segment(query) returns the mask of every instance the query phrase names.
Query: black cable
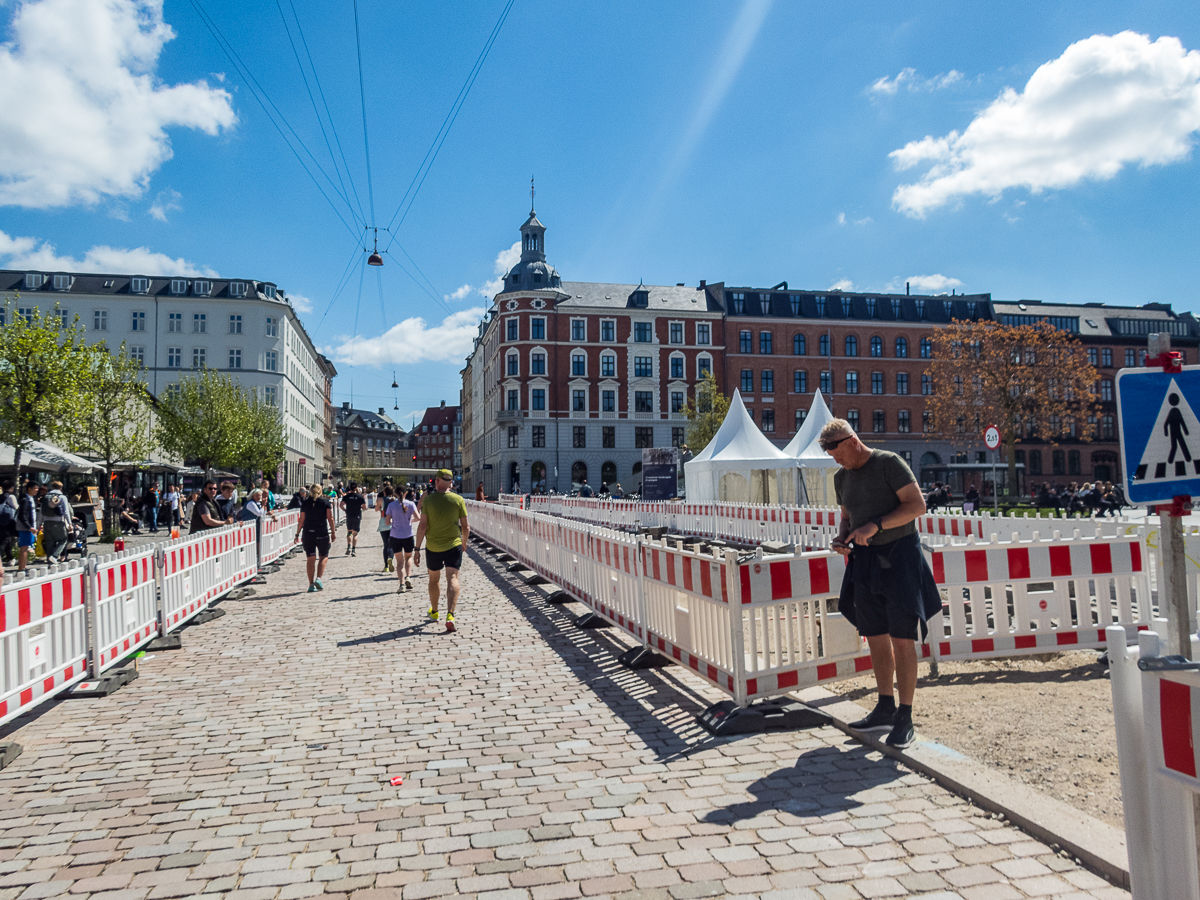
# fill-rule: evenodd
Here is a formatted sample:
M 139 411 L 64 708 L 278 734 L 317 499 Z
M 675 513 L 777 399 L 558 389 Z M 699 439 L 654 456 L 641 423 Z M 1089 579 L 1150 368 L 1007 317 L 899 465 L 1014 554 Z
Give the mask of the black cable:
M 363 131 L 366 167 L 368 186 L 368 198 L 372 227 L 377 224 L 374 205 L 372 176 L 365 102 L 365 91 L 362 61 L 357 0 L 354 0 L 353 4 L 360 89 L 360 97 L 362 112 Z
M 333 305 L 336 301 L 349 282 L 353 266 L 356 259 L 360 259 L 363 251 L 358 242 L 356 241 L 353 253 L 346 267 L 338 281 L 338 285 L 317 327 L 319 329 L 328 315 Z
M 382 334 L 386 334 L 388 329 L 383 287 L 382 278 L 382 272 L 380 268 L 376 268 L 378 292 L 381 315 L 382 328 L 383 328 Z
M 352 337 L 357 337 L 357 328 L 362 297 L 363 284 L 366 270 L 364 265 L 360 270 L 360 279 L 357 298 L 354 325 L 352 332 Z

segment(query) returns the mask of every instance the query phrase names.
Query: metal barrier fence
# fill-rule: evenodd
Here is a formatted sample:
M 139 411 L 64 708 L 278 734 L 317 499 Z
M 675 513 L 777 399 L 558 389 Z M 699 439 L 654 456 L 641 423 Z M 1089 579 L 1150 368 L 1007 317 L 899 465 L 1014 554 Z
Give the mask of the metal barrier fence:
M 297 512 L 285 512 L 275 522 L 265 519 L 263 541 L 257 540 L 257 522 L 241 522 L 137 550 L 109 554 L 16 577 L 6 576 L 0 588 L 0 725 L 24 713 L 90 675 L 97 677 L 157 636 L 169 633 L 233 588 L 253 578 L 261 567 L 294 547 Z
M 547 515 L 475 503 L 469 505 L 473 532 L 503 549 L 653 651 L 687 665 L 742 705 L 811 685 L 844 679 L 870 670 L 870 658 L 864 641 L 836 609 L 846 558 L 827 552 L 750 556 L 725 549 L 708 552 Z M 943 612 L 929 622 L 929 636 L 919 650 L 925 659 L 964 659 L 1042 653 L 1054 649 L 1105 648 L 1107 625 L 1121 623 L 1134 630 L 1147 629 L 1153 618 L 1144 537 L 1138 535 L 979 543 L 973 538 L 934 549 L 929 562 L 943 595 Z

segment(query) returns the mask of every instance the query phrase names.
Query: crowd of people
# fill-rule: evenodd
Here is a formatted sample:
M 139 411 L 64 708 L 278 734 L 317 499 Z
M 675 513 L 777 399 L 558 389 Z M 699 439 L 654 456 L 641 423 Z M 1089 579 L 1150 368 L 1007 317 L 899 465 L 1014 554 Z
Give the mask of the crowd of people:
M 1080 484 L 1074 481 L 1065 486 L 1048 483 L 1035 484 L 1030 491 L 1030 501 L 1037 508 L 1055 508 L 1056 515 L 1111 516 L 1117 516 L 1123 508 L 1129 505 L 1121 486 L 1108 481 L 1097 481 Z M 939 482 L 935 482 L 924 494 L 925 502 L 929 512 L 934 512 L 941 508 L 950 508 L 953 504 L 952 494 L 949 485 Z M 977 511 L 980 507 L 981 494 L 973 482 L 964 492 L 962 506 L 965 512 Z

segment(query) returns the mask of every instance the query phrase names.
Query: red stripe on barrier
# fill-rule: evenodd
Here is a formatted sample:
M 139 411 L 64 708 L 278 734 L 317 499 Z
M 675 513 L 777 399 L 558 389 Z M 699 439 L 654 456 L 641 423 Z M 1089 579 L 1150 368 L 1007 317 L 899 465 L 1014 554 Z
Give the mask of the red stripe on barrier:
M 820 557 L 809 560 L 810 589 L 812 594 L 828 593 L 830 589 L 830 582 L 828 562 L 828 558 Z
M 707 676 L 710 681 L 715 683 L 719 683 L 718 676 L 718 672 L 715 666 L 709 664 L 707 667 Z
M 986 550 L 964 551 L 964 561 L 967 581 L 989 581 L 989 574 Z
M 1110 544 L 1093 544 L 1089 547 L 1091 556 L 1092 568 L 1092 574 L 1111 574 L 1113 570 L 1112 557 Z
M 741 594 L 741 603 L 746 604 L 751 602 L 750 566 L 739 566 Z
M 711 581 L 711 566 L 706 563 L 701 565 L 701 591 L 705 597 L 713 597 L 713 591 Z
M 995 648 L 995 643 L 993 639 L 975 639 L 971 641 L 972 653 L 994 652 Z
M 1131 569 L 1135 572 L 1142 572 L 1142 562 L 1139 541 L 1131 541 L 1130 546 Z
M 819 681 L 827 680 L 831 678 L 837 677 L 837 663 L 828 663 L 817 666 L 817 677 Z
M 1028 548 L 1009 548 L 1007 552 L 1009 571 L 1009 577 L 1013 579 L 1025 579 L 1030 577 L 1030 564 Z
M 685 591 L 694 592 L 692 565 L 693 561 L 690 557 L 682 557 L 683 581 L 683 586 Z
M 867 657 L 858 657 L 854 659 L 855 672 L 861 672 L 869 670 L 872 668 L 872 663 L 871 659 L 868 655 Z
M 942 553 L 932 553 L 932 565 L 935 582 L 939 584 L 944 584 L 946 580 L 944 566 L 944 561 Z
M 1077 644 L 1079 641 L 1079 636 L 1077 632 L 1058 632 L 1056 636 L 1057 645 L 1062 645 Z
M 791 568 L 790 563 L 784 562 L 769 563 L 769 571 L 771 583 L 771 600 L 777 600 L 792 597 Z
M 1069 547 L 1059 545 L 1048 547 L 1052 577 L 1070 576 L 1072 572 L 1071 556 Z
M 746 682 L 747 688 L 747 696 L 754 696 L 758 694 L 757 679 L 753 678 L 749 678 Z
M 32 621 L 31 614 L 31 603 L 30 592 L 27 587 L 26 589 L 18 591 L 18 625 L 24 625 L 28 624 Z
M 1160 679 L 1160 726 L 1165 766 L 1170 770 L 1195 778 L 1197 774 L 1193 733 L 1190 687 L 1183 683 Z
M 1022 649 L 1035 648 L 1037 645 L 1037 639 L 1035 635 L 1019 635 L 1014 637 L 1014 645 L 1015 649 Z
M 799 682 L 798 673 L 797 669 L 792 671 L 780 673 L 777 678 L 778 682 L 778 688 L 783 689 L 797 686 Z

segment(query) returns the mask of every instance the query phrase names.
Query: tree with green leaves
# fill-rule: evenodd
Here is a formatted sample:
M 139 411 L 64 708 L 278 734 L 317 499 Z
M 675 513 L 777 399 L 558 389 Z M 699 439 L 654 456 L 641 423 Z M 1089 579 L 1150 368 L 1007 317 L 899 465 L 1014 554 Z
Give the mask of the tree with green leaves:
M 284 431 L 280 410 L 259 397 L 254 389 L 244 392 L 243 399 L 246 424 L 242 434 L 242 444 L 236 455 L 234 466 L 253 472 L 260 470 L 273 478 L 285 455 L 286 449 Z
M 69 323 L 57 304 L 52 311 L 43 313 L 38 306 L 19 307 L 19 294 L 5 300 L 5 325 L 0 328 L 0 442 L 14 448 L 14 478 L 20 482 L 22 456 L 36 440 L 57 440 L 70 418 L 84 374 L 81 358 L 86 348 L 83 332 L 76 319 Z
M 158 421 L 156 436 L 161 447 L 169 454 L 184 459 L 195 460 L 207 473 L 214 467 L 228 468 L 239 465 L 249 424 L 248 406 L 242 388 L 229 377 L 206 368 L 183 377 L 157 398 Z
M 694 398 L 687 403 L 685 413 L 690 423 L 687 432 L 687 445 L 693 454 L 699 454 L 716 434 L 729 410 L 730 400 L 721 391 L 712 372 L 708 370 L 700 383 L 696 385 Z
M 124 342 L 115 354 L 109 352 L 105 343 L 91 345 L 82 355 L 83 380 L 63 435 L 67 449 L 96 458 L 103 463 L 107 477 L 104 484 L 105 510 L 105 533 L 112 527 L 111 515 L 113 510 L 111 492 L 114 467 L 121 462 L 137 463 L 148 457 L 155 447 L 151 426 L 151 406 L 145 380 L 145 368 L 139 360 L 129 355 Z

